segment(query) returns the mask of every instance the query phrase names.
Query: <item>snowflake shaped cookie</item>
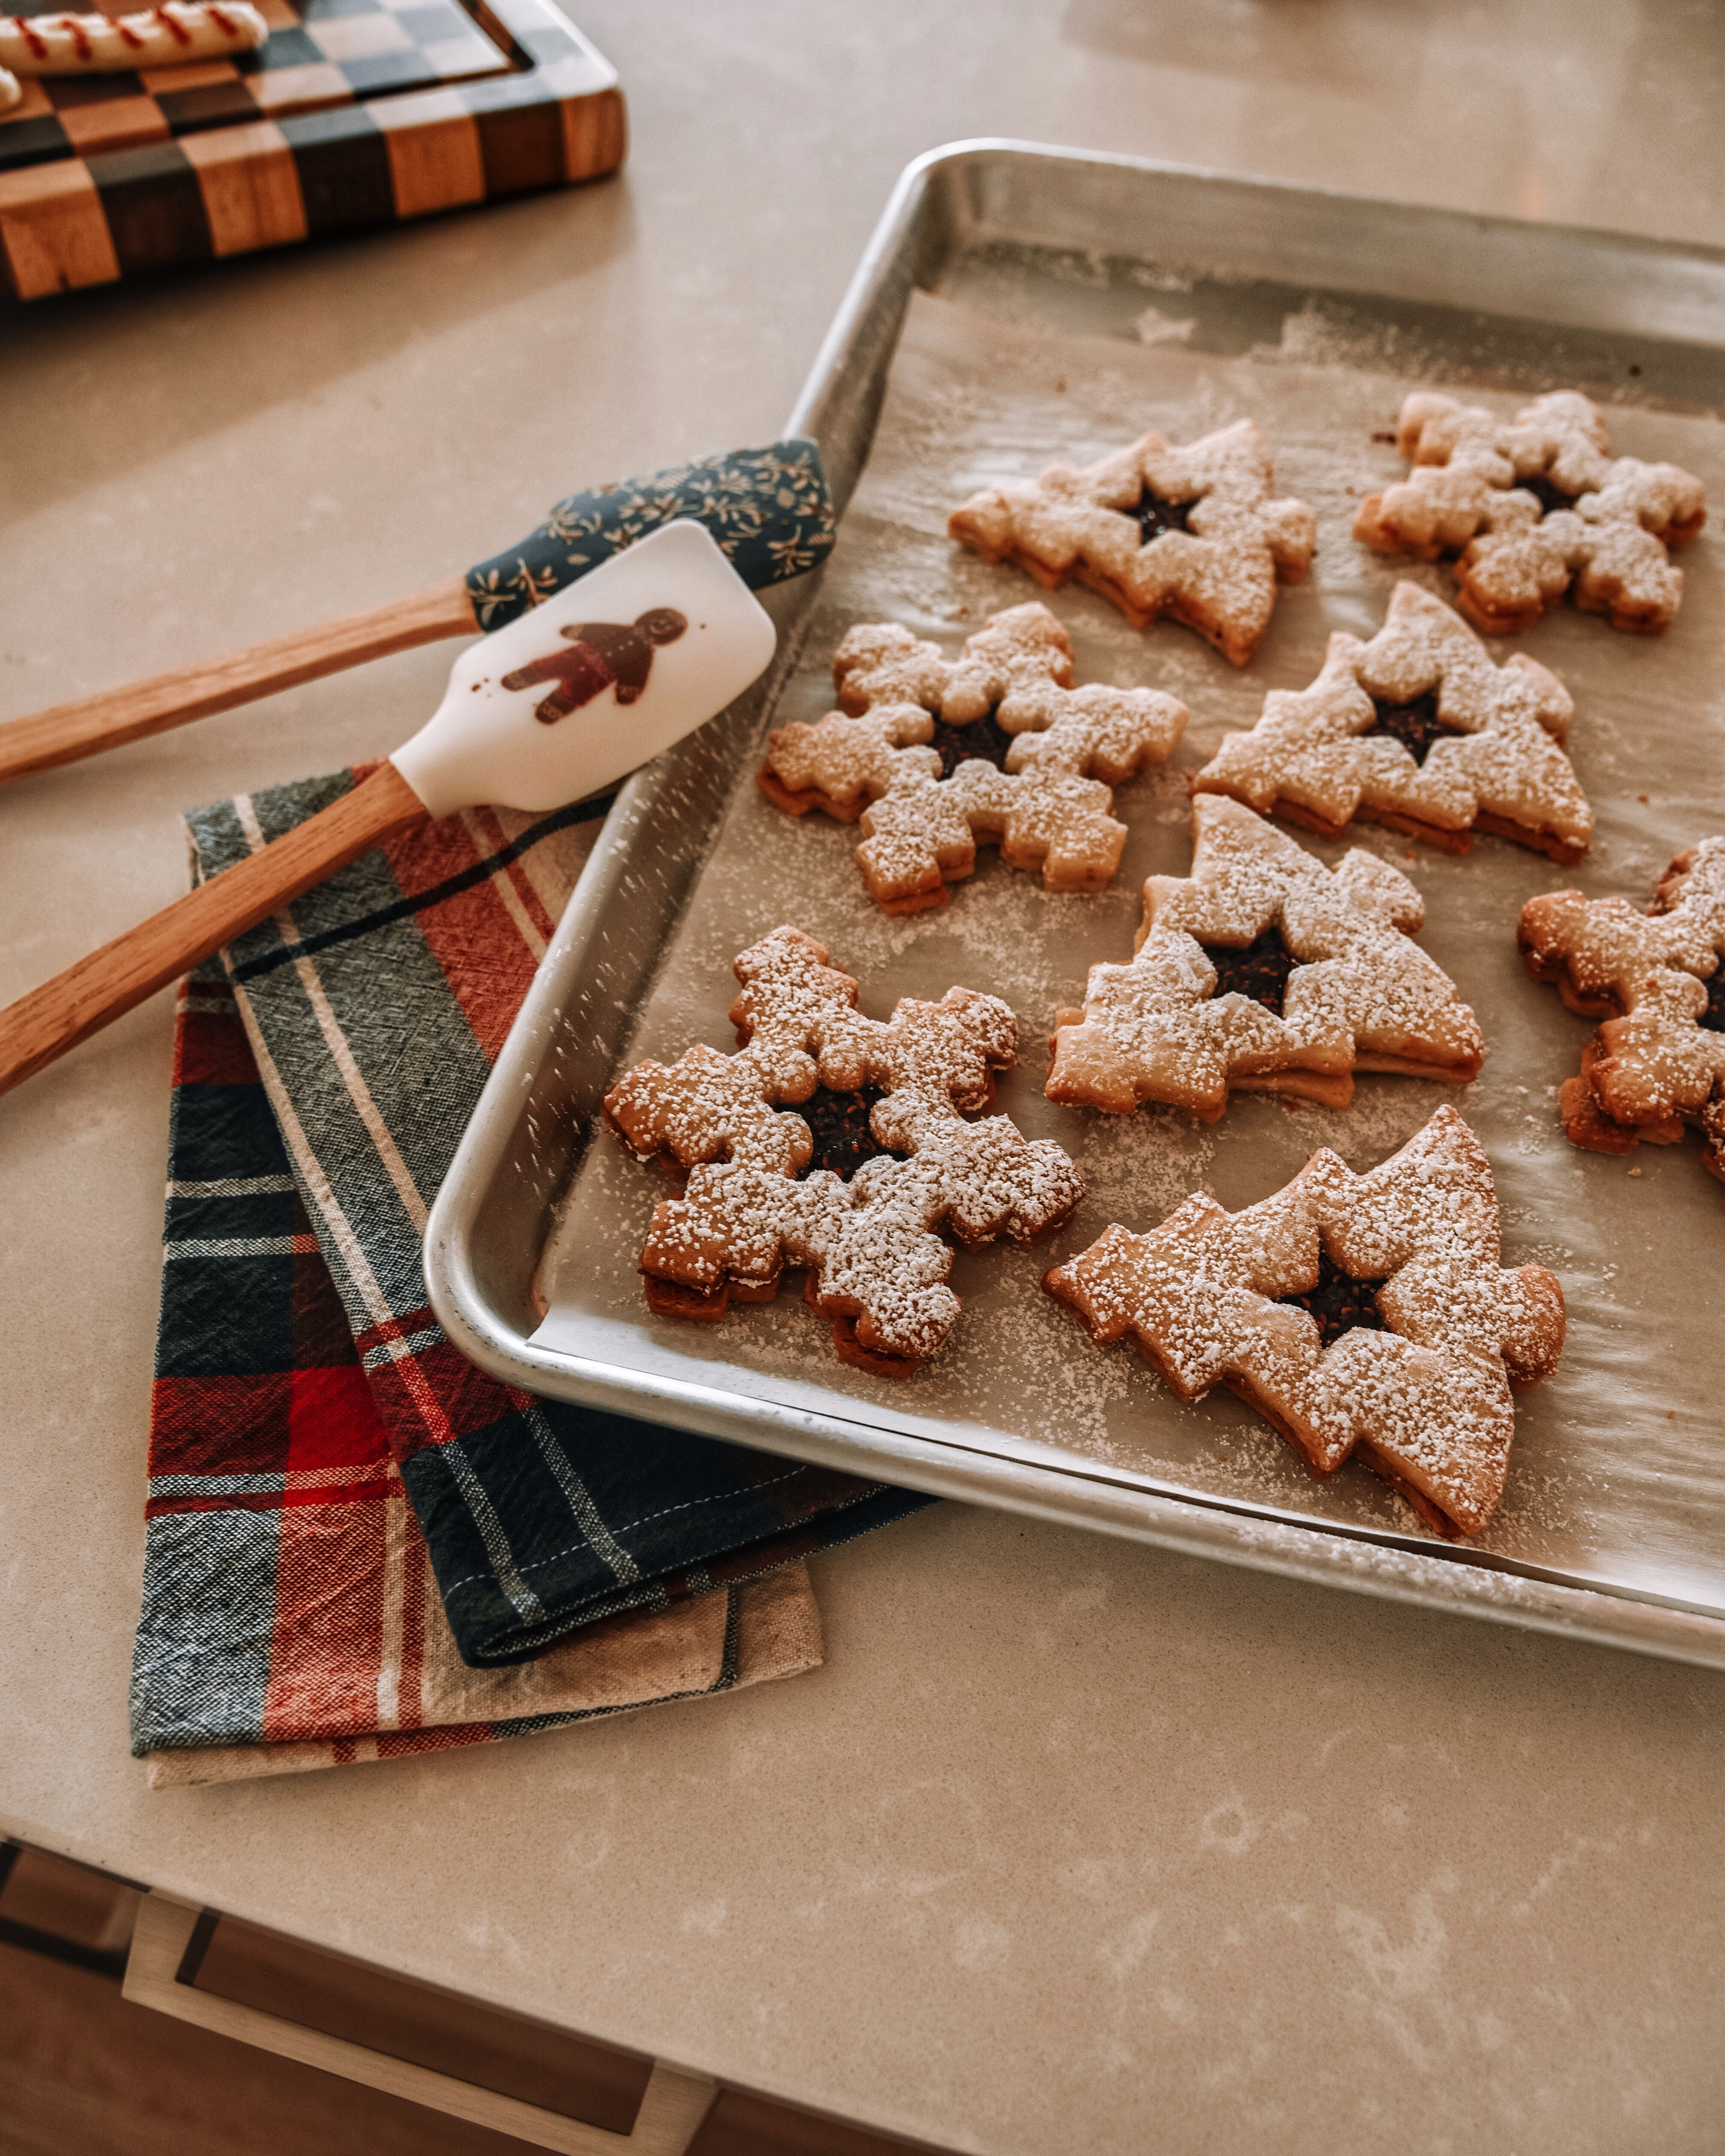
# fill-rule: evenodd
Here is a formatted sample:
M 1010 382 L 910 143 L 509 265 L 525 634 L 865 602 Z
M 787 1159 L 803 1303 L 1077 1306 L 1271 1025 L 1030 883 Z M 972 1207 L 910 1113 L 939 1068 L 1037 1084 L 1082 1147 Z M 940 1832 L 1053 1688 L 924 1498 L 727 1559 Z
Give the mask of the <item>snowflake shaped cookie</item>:
M 1098 1342 L 1129 1337 L 1181 1399 L 1196 1401 L 1222 1381 L 1292 1443 L 1317 1477 L 1328 1477 L 1353 1454 L 1377 1469 L 1430 1528 L 1448 1537 L 1480 1532 L 1497 1507 L 1506 1481 L 1515 1419 L 1511 1388 L 1535 1383 L 1556 1369 L 1566 1330 L 1563 1290 L 1542 1266 L 1502 1267 L 1498 1208 L 1489 1163 L 1472 1132 L 1447 1106 L 1395 1155 L 1361 1177 L 1330 1151 L 1319 1151 L 1282 1191 L 1236 1214 L 1195 1194 L 1149 1235 L 1113 1225 L 1090 1249 L 1045 1276 L 1046 1290 L 1074 1309 Z
M 1525 407 L 1512 419 L 1432 392 L 1408 396 L 1399 418 L 1398 448 L 1414 467 L 1406 479 L 1361 502 L 1354 536 L 1380 552 L 1414 554 L 1426 559 L 1457 555 L 1458 603 L 1468 618 L 1489 634 L 1527 629 L 1571 590 L 1581 609 L 1606 614 L 1617 629 L 1655 632 L 1668 627 L 1680 604 L 1683 578 L 1667 556 L 1694 538 L 1705 521 L 1705 490 L 1700 480 L 1676 465 L 1611 456 L 1604 418 L 1589 399 L 1571 391 L 1547 394 Z
M 1517 941 L 1533 977 L 1557 984 L 1565 1004 L 1581 1014 L 1605 1018 L 1584 1053 L 1581 1073 L 1561 1087 L 1560 1110 L 1567 1137 L 1579 1148 L 1611 1153 L 1628 1152 L 1640 1142 L 1680 1143 L 1686 1124 L 1698 1125 L 1705 1141 L 1702 1164 L 1725 1181 L 1725 837 L 1712 835 L 1675 858 L 1661 880 L 1651 910 L 1640 913 L 1620 896 L 1591 901 L 1575 890 L 1549 893 L 1528 901 L 1521 916 Z
M 1061 1103 L 1127 1114 L 1149 1101 L 1180 1106 L 1209 1122 L 1225 1111 L 1230 1086 L 1274 1091 L 1343 1108 L 1352 1101 L 1355 1070 L 1394 1072 L 1465 1084 L 1476 1075 L 1485 1053 L 1477 1021 L 1446 973 L 1410 939 L 1423 923 L 1423 900 L 1395 868 L 1357 849 L 1332 870 L 1235 801 L 1210 794 L 1194 800 L 1194 852 L 1189 875 L 1148 879 L 1137 955 L 1129 963 L 1092 966 L 1083 1009 L 1059 1014 L 1047 1096 Z
M 1024 1241 L 1064 1219 L 1082 1197 L 1083 1182 L 1065 1152 L 1050 1141 L 1027 1142 L 1009 1117 L 964 1120 L 991 1100 L 993 1073 L 1015 1062 L 1018 1030 L 1012 1010 L 998 998 L 955 987 L 937 1004 L 904 998 L 884 1023 L 856 1010 L 857 983 L 827 965 L 828 952 L 798 930 L 783 926 L 739 956 L 734 968 L 744 989 L 729 1014 L 743 1045 L 732 1056 L 697 1044 L 670 1067 L 649 1061 L 633 1068 L 605 1096 L 605 1116 L 640 1159 L 664 1153 L 690 1170 L 683 1196 L 658 1204 L 640 1261 L 649 1306 L 662 1315 L 717 1322 L 731 1301 L 771 1301 L 785 1266 L 807 1269 L 806 1301 L 830 1322 L 839 1358 L 883 1376 L 907 1376 L 945 1342 L 958 1313 L 942 1225 L 970 1246 L 1004 1235 Z
M 1111 787 L 1170 754 L 1188 721 L 1185 706 L 1159 690 L 1072 685 L 1072 652 L 1067 633 L 1046 608 L 1034 601 L 993 617 L 953 661 L 899 624 L 859 625 L 839 644 L 834 669 L 842 708 L 813 724 L 796 723 L 773 733 L 757 783 L 774 805 L 798 816 L 816 807 L 841 821 L 860 820 L 864 839 L 855 854 L 870 894 L 886 913 L 903 916 L 947 903 L 946 885 L 973 872 L 978 840 L 995 841 L 1009 865 L 1040 871 L 1050 891 L 1087 891 L 1105 888 L 1118 865 L 1127 828 L 1113 819 Z
M 948 532 L 991 563 L 1009 559 L 1050 589 L 1074 578 L 1100 592 L 1142 629 L 1163 612 L 1199 631 L 1238 667 L 1248 663 L 1271 617 L 1277 582 L 1298 583 L 1308 573 L 1317 530 L 1312 509 L 1294 498 L 1273 499 L 1271 454 L 1253 422 L 1247 418 L 1181 448 L 1153 432 L 1097 464 L 1080 469 L 1056 463 L 1034 482 L 1009 481 L 979 492 L 951 514 Z
M 1459 615 L 1421 588 L 1406 581 L 1395 586 L 1384 627 L 1368 642 L 1343 631 L 1332 635 L 1324 669 L 1307 690 L 1271 691 L 1252 731 L 1230 733 L 1193 783 L 1195 791 L 1220 793 L 1334 839 L 1353 820 L 1378 822 L 1448 852 L 1469 853 L 1476 830 L 1513 839 L 1565 863 L 1581 858 L 1590 843 L 1594 815 L 1562 746 L 1574 709 L 1568 691 L 1552 672 L 1521 653 L 1500 667 Z

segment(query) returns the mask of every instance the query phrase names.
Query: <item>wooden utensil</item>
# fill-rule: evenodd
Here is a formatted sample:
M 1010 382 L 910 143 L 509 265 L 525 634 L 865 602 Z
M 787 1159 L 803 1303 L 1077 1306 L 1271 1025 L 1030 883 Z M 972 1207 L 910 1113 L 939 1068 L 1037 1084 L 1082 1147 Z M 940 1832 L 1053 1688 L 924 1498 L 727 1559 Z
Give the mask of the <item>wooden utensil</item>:
M 495 631 L 584 577 L 621 547 L 674 517 L 701 521 L 724 547 L 746 585 L 757 590 L 814 567 L 831 548 L 834 517 L 816 444 L 800 438 L 670 470 L 560 501 L 539 528 L 503 554 L 394 602 L 0 725 L 0 784 L 83 758 L 370 660 L 443 638 Z
M 0 1012 L 0 1092 L 8 1090 L 372 846 L 422 822 L 486 803 L 539 814 L 598 793 L 726 707 L 767 666 L 777 643 L 773 623 L 701 524 L 679 519 L 623 551 L 568 590 L 464 651 L 454 662 L 447 693 L 430 721 L 350 793 Z

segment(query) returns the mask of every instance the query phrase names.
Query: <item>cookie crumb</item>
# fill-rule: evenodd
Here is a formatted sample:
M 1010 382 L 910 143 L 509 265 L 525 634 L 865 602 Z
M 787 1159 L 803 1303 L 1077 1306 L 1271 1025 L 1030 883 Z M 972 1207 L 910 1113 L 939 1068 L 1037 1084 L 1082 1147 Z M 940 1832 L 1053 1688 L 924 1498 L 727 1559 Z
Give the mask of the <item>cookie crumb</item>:
M 1639 1167 L 1632 1167 L 1627 1171 L 1627 1174 L 1631 1178 L 1640 1178 L 1642 1175 L 1644 1171 Z

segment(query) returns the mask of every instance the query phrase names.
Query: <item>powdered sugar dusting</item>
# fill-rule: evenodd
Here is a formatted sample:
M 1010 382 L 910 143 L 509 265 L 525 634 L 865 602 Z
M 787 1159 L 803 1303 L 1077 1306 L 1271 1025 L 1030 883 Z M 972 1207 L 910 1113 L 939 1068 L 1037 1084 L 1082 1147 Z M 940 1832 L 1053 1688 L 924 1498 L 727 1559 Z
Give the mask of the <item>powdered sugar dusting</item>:
M 1570 861 L 1588 850 L 1594 816 L 1563 749 L 1574 706 L 1554 675 L 1521 653 L 1500 667 L 1458 615 L 1415 585 L 1398 583 L 1384 625 L 1368 642 L 1343 631 L 1332 635 L 1322 671 L 1305 690 L 1271 690 L 1259 722 L 1250 732 L 1230 734 L 1194 783 L 1199 789 L 1228 793 L 1266 814 L 1275 809 L 1334 836 L 1358 816 L 1385 821 L 1436 844 L 1469 848 L 1476 823 Z M 1378 730 L 1378 704 L 1404 706 L 1430 696 L 1441 732 L 1420 762 L 1400 741 Z
M 1297 583 L 1308 571 L 1317 534 L 1312 511 L 1301 500 L 1273 497 L 1271 450 L 1252 419 L 1245 418 L 1180 448 L 1153 432 L 1084 469 L 1055 463 L 1032 483 L 1009 482 L 988 488 L 953 510 L 948 529 L 988 562 L 1013 561 L 1051 587 L 1072 578 L 1096 589 L 1142 629 L 1164 610 L 1197 629 L 1237 665 L 1249 660 L 1270 619 L 1279 579 Z M 1168 527 L 1147 536 L 1139 506 L 1147 499 L 1175 513 Z
M 1024 596 L 1022 576 L 952 544 L 944 527 L 952 503 L 1004 479 L 1034 479 L 1054 455 L 1094 462 L 1152 428 L 1180 442 L 1255 416 L 1275 446 L 1277 488 L 1312 505 L 1319 531 L 1314 575 L 1283 591 L 1252 665 L 1237 672 L 1197 637 L 1164 622 L 1141 633 L 1095 593 L 1072 585 L 1045 598 L 1071 640 L 1078 680 L 1170 693 L 1193 715 L 1174 755 L 1116 792 L 1113 814 L 1128 832 L 1115 882 L 1102 894 L 1052 894 L 985 850 L 944 908 L 903 919 L 883 915 L 856 873 L 856 831 L 820 815 L 790 818 L 762 799 L 747 768 L 619 1068 L 703 1042 L 728 1055 L 734 954 L 789 920 L 840 954 L 870 1013 L 963 983 L 1008 1002 L 1019 1020 L 1019 1065 L 998 1075 L 997 1111 L 1071 1155 L 1090 1188 L 1076 1214 L 1045 1243 L 954 1251 L 947 1283 L 963 1308 L 945 1348 L 904 1385 L 834 1363 L 825 1328 L 790 1293 L 708 1326 L 674 1324 L 644 1312 L 637 1260 L 665 1176 L 603 1136 L 587 1147 L 544 1266 L 545 1289 L 573 1353 L 1018 1460 L 1079 1460 L 1115 1479 L 1404 1537 L 1411 1515 L 1374 1473 L 1352 1460 L 1319 1484 L 1256 1416 L 1220 1389 L 1187 1408 L 1130 1352 L 1096 1353 L 1039 1285 L 1046 1266 L 1090 1245 L 1113 1219 L 1151 1229 L 1195 1190 L 1237 1211 L 1284 1185 L 1320 1147 L 1368 1172 L 1421 1128 L 1450 1089 L 1403 1075 L 1358 1075 L 1348 1109 L 1239 1093 L 1214 1126 L 1153 1105 L 1119 1116 L 1046 1101 L 1045 1043 L 1059 1011 L 1081 1003 L 1090 963 L 1131 950 L 1147 878 L 1187 875 L 1193 855 L 1187 782 L 1230 732 L 1251 729 L 1270 691 L 1312 682 L 1335 630 L 1371 639 L 1400 580 L 1448 595 L 1448 569 L 1378 557 L 1351 537 L 1360 496 L 1404 472 L 1394 443 L 1376 447 L 1409 386 L 1358 342 L 1314 365 L 1034 331 L 920 295 L 912 302 L 868 469 L 845 516 L 801 659 L 770 722 L 814 721 L 833 707 L 831 658 L 855 624 L 895 622 L 954 661 L 979 625 Z M 1510 1481 L 1478 1550 L 1680 1598 L 1725 1600 L 1725 1466 L 1708 1373 L 1681 1345 L 1712 1296 L 1694 1261 L 1719 1232 L 1717 1194 L 1687 1147 L 1642 1148 L 1643 1178 L 1564 1142 L 1555 1095 L 1594 1026 L 1527 980 L 1512 935 L 1522 904 L 1557 881 L 1645 895 L 1676 846 L 1725 824 L 1725 682 L 1712 658 L 1725 632 L 1719 543 L 1708 529 L 1685 554 L 1684 614 L 1663 641 L 1615 637 L 1566 608 L 1517 639 L 1574 693 L 1568 755 L 1597 818 L 1590 854 L 1575 871 L 1487 836 L 1463 860 L 1368 824 L 1349 837 L 1417 886 L 1426 907 L 1420 942 L 1479 1015 L 1491 1054 L 1461 1105 L 1491 1158 L 1509 1264 L 1537 1258 L 1562 1276 L 1571 1323 L 1559 1371 L 1520 1401 Z M 1725 483 L 1725 428 L 1712 421 L 1623 407 L 1610 419 L 1617 447 Z M 1332 868 L 1347 845 L 1301 834 L 1301 845 Z M 1526 398 L 1470 392 L 1509 415 Z
M 1705 486 L 1694 475 L 1673 465 L 1611 455 L 1604 417 L 1585 396 L 1565 391 L 1539 397 L 1507 421 L 1493 411 L 1424 390 L 1405 398 L 1398 424 L 1399 448 L 1414 467 L 1406 478 L 1361 502 L 1355 536 L 1384 552 L 1461 556 L 1456 573 L 1461 608 L 1483 629 L 1500 633 L 1527 628 L 1572 588 L 1583 610 L 1609 614 L 1615 628 L 1645 631 L 1668 628 L 1681 600 L 1682 578 L 1666 550 L 1688 544 L 1705 518 Z
M 946 1224 L 966 1244 L 1037 1236 L 1076 1209 L 1084 1186 L 1067 1155 L 1050 1140 L 1029 1144 L 1004 1116 L 968 1124 L 959 1112 L 987 1106 L 993 1074 L 1015 1061 L 1018 1031 L 1012 1011 L 997 998 L 954 987 L 937 1004 L 904 998 L 886 1023 L 856 1010 L 856 983 L 827 965 L 827 950 L 794 928 L 782 926 L 737 957 L 733 971 L 744 987 L 729 1014 L 744 1045 L 727 1058 L 698 1043 L 669 1068 L 650 1060 L 631 1069 L 605 1096 L 604 1116 L 640 1159 L 665 1151 L 691 1171 L 685 1194 L 656 1208 L 640 1260 L 650 1302 L 665 1314 L 713 1322 L 732 1296 L 770 1300 L 785 1265 L 810 1269 L 807 1300 L 832 1319 L 839 1354 L 886 1375 L 921 1363 L 945 1343 L 959 1306 L 945 1283 L 951 1255 L 935 1231 Z M 796 1180 L 811 1159 L 812 1139 L 803 1117 L 777 1112 L 780 1103 L 807 1101 L 818 1082 L 837 1092 L 880 1090 L 870 1118 L 876 1139 L 909 1159 L 881 1153 L 864 1162 L 848 1183 L 826 1169 Z
M 1069 1014 L 1055 1035 L 1049 1097 L 1126 1114 L 1150 1099 L 1184 1106 L 1212 1119 L 1226 1108 L 1230 1085 L 1253 1081 L 1348 1102 L 1355 1068 L 1402 1069 L 1466 1083 L 1478 1072 L 1485 1049 L 1476 1019 L 1440 968 L 1410 939 L 1425 916 L 1420 893 L 1396 869 L 1360 851 L 1349 853 L 1332 872 L 1253 814 L 1227 797 L 1199 794 L 1194 803 L 1194 855 L 1189 876 L 1148 880 L 1139 949 L 1131 963 L 1091 966 L 1082 1014 Z M 1268 931 L 1278 932 L 1293 963 L 1279 1012 L 1240 992 L 1221 993 L 1208 946 L 1244 947 Z
M 1358 1178 L 1333 1153 L 1317 1152 L 1287 1188 L 1237 1215 L 1194 1195 L 1150 1235 L 1112 1225 L 1092 1247 L 1048 1276 L 1049 1291 L 1076 1310 L 1098 1342 L 1131 1336 L 1183 1399 L 1197 1399 L 1224 1378 L 1285 1431 L 1318 1474 L 1329 1476 L 1358 1445 L 1440 1531 L 1476 1533 L 1494 1512 L 1503 1491 L 1515 1420 L 1509 1383 L 1532 1383 L 1555 1370 L 1565 1331 L 1563 1294 L 1555 1276 L 1540 1267 L 1502 1270 L 1496 1196 L 1485 1153 L 1455 1110 L 1445 1107 L 1389 1161 Z M 1313 1316 L 1289 1300 L 1317 1286 L 1321 1250 L 1354 1277 L 1386 1281 L 1376 1299 L 1385 1331 L 1353 1324 L 1326 1348 Z
M 1589 901 L 1578 890 L 1550 893 L 1528 901 L 1522 912 L 1518 940 L 1538 977 L 1558 982 L 1567 1004 L 1584 1014 L 1613 1013 L 1584 1051 L 1582 1072 L 1561 1089 L 1564 1123 L 1573 1142 L 1592 1150 L 1622 1154 L 1644 1137 L 1657 1142 L 1680 1142 L 1684 1122 L 1698 1124 L 1705 1138 L 1704 1164 L 1725 1180 L 1725 1036 L 1712 988 L 1725 960 L 1725 837 L 1705 839 L 1671 862 L 1649 913 L 1638 912 L 1620 896 Z
M 999 614 L 968 639 L 956 663 L 899 624 L 861 624 L 846 634 L 833 660 L 842 710 L 773 733 L 758 781 L 768 800 L 793 815 L 815 807 L 844 822 L 860 817 L 863 839 L 855 854 L 871 896 L 890 914 L 911 914 L 947 903 L 946 884 L 973 873 L 978 839 L 994 839 L 1009 865 L 1040 870 L 1050 891 L 1101 891 L 1115 872 L 1127 832 L 1113 817 L 1111 786 L 1168 757 L 1188 723 L 1185 706 L 1161 691 L 1094 684 L 1074 690 L 1070 639 L 1049 609 L 1034 601 Z M 1011 739 L 1003 768 L 971 756 L 945 778 L 932 740 L 936 718 L 962 732 L 988 719 Z

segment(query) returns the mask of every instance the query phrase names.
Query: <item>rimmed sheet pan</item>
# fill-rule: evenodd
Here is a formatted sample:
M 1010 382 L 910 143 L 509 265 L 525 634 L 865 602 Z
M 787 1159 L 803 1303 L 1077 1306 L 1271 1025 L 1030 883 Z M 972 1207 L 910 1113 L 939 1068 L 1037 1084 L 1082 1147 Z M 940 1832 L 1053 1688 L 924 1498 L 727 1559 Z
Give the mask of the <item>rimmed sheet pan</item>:
M 970 145 L 924 159 L 901 183 L 792 424 L 818 436 L 848 511 L 824 578 L 773 593 L 783 640 L 773 674 L 729 714 L 634 780 L 619 801 L 432 1216 L 427 1275 L 438 1313 L 466 1353 L 509 1380 L 924 1487 L 1373 1591 L 1725 1666 L 1725 1469 L 1705 1345 L 1719 1321 L 1720 1193 L 1689 1146 L 1618 1161 L 1574 1153 L 1558 1131 L 1553 1096 L 1589 1030 L 1522 972 L 1512 932 L 1524 897 L 1563 882 L 1645 895 L 1672 850 L 1725 824 L 1725 583 L 1709 536 L 1686 552 L 1684 611 L 1666 639 L 1630 639 L 1567 610 L 1514 643 L 1562 673 L 1579 704 L 1571 749 L 1599 820 L 1593 854 L 1574 871 L 1491 839 L 1458 860 L 1367 828 L 1357 841 L 1403 866 L 1426 894 L 1428 947 L 1479 1011 L 1491 1054 L 1466 1093 L 1399 1078 L 1363 1078 L 1345 1113 L 1241 1096 L 1217 1127 L 1156 1109 L 1120 1119 L 1055 1108 L 1042 1097 L 1043 1036 L 1094 960 L 1128 955 L 1143 875 L 1185 870 L 1191 850 L 1184 779 L 1228 726 L 1251 724 L 1267 687 L 1304 685 L 1334 627 L 1370 634 L 1399 574 L 1448 594 L 1445 570 L 1381 562 L 1348 536 L 1357 495 L 1401 469 L 1381 434 L 1413 380 L 1502 403 L 1562 383 L 1606 400 L 1618 449 L 1688 464 L 1725 500 L 1725 264 L 1692 249 L 1466 218 L 1014 145 Z M 1253 666 L 1240 672 L 1175 625 L 1138 635 L 1089 593 L 1055 594 L 1086 679 L 1149 682 L 1182 696 L 1194 719 L 1170 766 L 1117 792 L 1127 857 L 1105 897 L 1053 897 L 991 855 L 942 911 L 889 921 L 863 895 L 847 827 L 782 816 L 752 785 L 764 728 L 830 707 L 830 649 L 851 621 L 896 618 L 947 646 L 1034 588 L 950 545 L 946 510 L 987 477 L 1090 457 L 1154 424 L 1180 439 L 1250 411 L 1276 443 L 1277 485 L 1317 509 L 1321 551 L 1312 582 L 1285 594 Z M 953 1277 L 966 1306 L 952 1347 L 909 1384 L 839 1366 L 823 1325 L 791 1293 L 706 1329 L 650 1317 L 634 1263 L 662 1176 L 628 1159 L 595 1113 L 619 1065 L 704 1040 L 726 1047 L 734 953 L 783 919 L 821 937 L 875 1012 L 957 982 L 1004 995 L 1020 1016 L 1022 1057 L 1001 1098 L 1029 1135 L 1057 1137 L 1085 1168 L 1091 1198 L 1049 1245 L 960 1255 Z M 1129 1350 L 1099 1351 L 1037 1287 L 1041 1270 L 1117 1219 L 1145 1228 L 1197 1187 L 1236 1207 L 1276 1188 L 1322 1143 L 1363 1168 L 1390 1151 L 1453 1096 L 1492 1155 L 1510 1262 L 1537 1258 L 1564 1280 L 1572 1333 L 1559 1376 L 1522 1400 L 1507 1502 L 1476 1544 L 1438 1543 L 1363 1467 L 1315 1485 L 1283 1442 L 1230 1400 L 1183 1408 Z

